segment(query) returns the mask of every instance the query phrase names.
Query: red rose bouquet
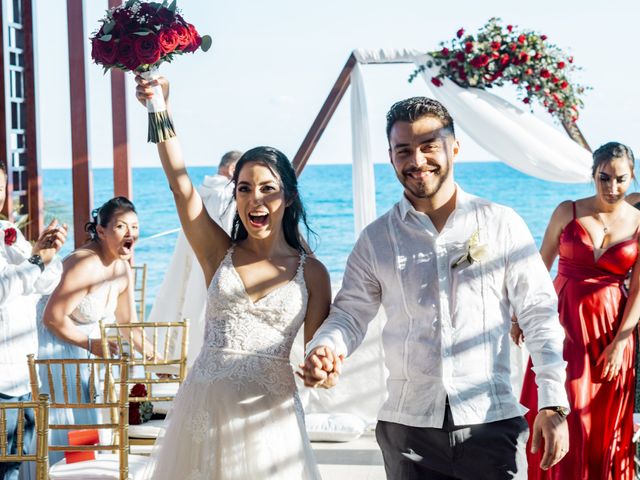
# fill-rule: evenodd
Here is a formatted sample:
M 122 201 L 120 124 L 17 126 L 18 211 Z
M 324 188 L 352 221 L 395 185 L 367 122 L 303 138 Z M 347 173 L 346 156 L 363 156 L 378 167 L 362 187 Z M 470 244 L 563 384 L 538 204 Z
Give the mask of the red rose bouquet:
M 101 21 L 101 26 L 90 38 L 92 45 L 91 55 L 94 62 L 104 67 L 105 72 L 112 68 L 140 73 L 146 80 L 158 77 L 157 70 L 161 63 L 172 61 L 176 56 L 194 52 L 199 49 L 206 51 L 211 47 L 211 36 L 201 36 L 193 25 L 185 21 L 176 6 L 175 0 L 170 5 L 167 0 L 161 2 L 147 2 L 140 0 L 128 0 L 123 5 L 109 9 L 106 15 Z M 149 115 L 148 141 L 158 143 L 175 136 L 173 125 L 167 111 L 160 86 L 151 101 L 146 102 Z
M 144 384 L 137 383 L 132 388 L 129 396 L 130 400 L 129 407 L 129 424 L 134 425 L 140 424 L 151 419 L 153 412 L 153 407 L 151 402 L 147 401 L 133 401 L 136 400 L 140 400 L 147 397 L 147 391 Z

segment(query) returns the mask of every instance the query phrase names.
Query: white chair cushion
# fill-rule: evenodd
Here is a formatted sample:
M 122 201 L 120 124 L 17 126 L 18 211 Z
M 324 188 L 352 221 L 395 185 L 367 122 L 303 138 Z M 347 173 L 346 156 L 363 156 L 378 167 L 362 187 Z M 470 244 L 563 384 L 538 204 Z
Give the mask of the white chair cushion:
M 69 464 L 63 459 L 55 464 L 50 468 L 49 475 L 50 480 L 77 480 L 106 480 L 119 479 L 119 458 L 117 454 L 104 454 L 98 453 L 95 460 L 91 460 Z M 148 461 L 148 457 L 136 455 L 128 455 L 129 471 L 129 478 L 133 480 L 142 480 L 145 468 Z
M 153 402 L 153 412 L 159 414 L 168 414 L 168 413 L 172 406 L 172 402 Z
M 156 420 L 151 420 L 138 425 L 129 425 L 129 437 L 149 439 L 157 438 L 164 425 L 164 421 L 160 419 L 154 419 Z
M 367 425 L 365 420 L 358 416 L 353 414 L 340 414 L 313 413 L 305 415 L 305 420 L 306 428 L 310 441 L 321 442 L 346 442 L 354 440 L 360 437 L 366 429 Z

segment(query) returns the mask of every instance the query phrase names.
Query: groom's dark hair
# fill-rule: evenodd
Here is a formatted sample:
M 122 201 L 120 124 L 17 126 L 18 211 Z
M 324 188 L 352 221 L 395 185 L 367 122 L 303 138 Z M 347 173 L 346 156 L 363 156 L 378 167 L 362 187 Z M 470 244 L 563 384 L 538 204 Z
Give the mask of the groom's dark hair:
M 444 128 L 450 131 L 451 135 L 455 138 L 454 122 L 451 116 L 445 107 L 439 101 L 425 97 L 413 97 L 397 102 L 392 106 L 387 114 L 387 123 L 386 127 L 387 139 L 390 140 L 390 133 L 393 126 L 396 122 L 401 121 L 412 123 L 423 117 L 431 116 L 440 120 Z

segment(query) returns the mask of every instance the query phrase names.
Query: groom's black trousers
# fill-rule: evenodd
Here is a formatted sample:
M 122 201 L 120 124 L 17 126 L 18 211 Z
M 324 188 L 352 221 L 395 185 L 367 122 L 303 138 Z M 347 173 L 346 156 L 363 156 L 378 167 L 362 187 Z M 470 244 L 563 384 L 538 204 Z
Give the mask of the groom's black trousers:
M 443 428 L 435 428 L 413 427 L 390 422 L 379 421 L 376 428 L 376 438 L 382 451 L 388 480 L 494 480 L 513 479 L 526 480 L 527 476 L 526 443 L 529 435 L 528 425 L 522 416 L 500 421 L 477 425 L 459 426 L 454 425 L 450 409 L 447 404 Z

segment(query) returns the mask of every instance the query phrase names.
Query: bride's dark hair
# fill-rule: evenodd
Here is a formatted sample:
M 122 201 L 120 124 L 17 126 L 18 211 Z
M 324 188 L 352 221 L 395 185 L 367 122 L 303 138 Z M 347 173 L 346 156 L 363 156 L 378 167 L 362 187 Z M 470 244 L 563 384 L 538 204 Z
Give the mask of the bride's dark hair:
M 288 244 L 300 252 L 310 253 L 306 244 L 300 233 L 299 224 L 302 223 L 306 229 L 307 237 L 314 232 L 309 228 L 306 217 L 306 213 L 298 191 L 298 184 L 295 172 L 288 158 L 280 151 L 274 148 L 266 146 L 260 146 L 249 150 L 242 155 L 236 165 L 232 181 L 237 186 L 233 189 L 235 198 L 239 175 L 243 167 L 249 163 L 260 163 L 266 166 L 279 181 L 285 197 L 286 205 L 282 222 L 282 227 L 285 239 Z M 248 233 L 236 210 L 233 222 L 233 227 L 231 235 L 232 241 L 235 242 L 248 238 Z
M 125 197 L 120 196 L 110 199 L 101 206 L 93 210 L 91 214 L 92 220 L 86 223 L 84 227 L 85 231 L 89 233 L 91 240 L 97 241 L 99 238 L 97 232 L 97 226 L 106 227 L 117 212 L 130 212 L 137 213 L 134 205 L 130 200 Z

